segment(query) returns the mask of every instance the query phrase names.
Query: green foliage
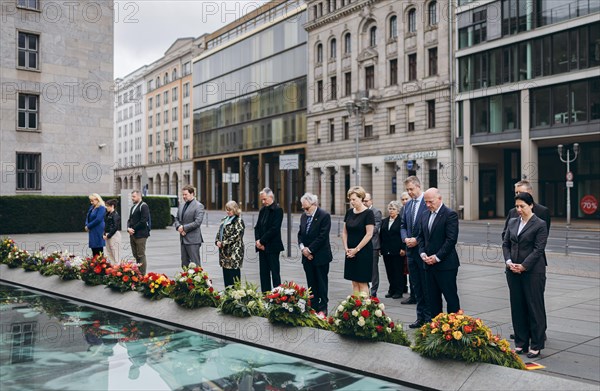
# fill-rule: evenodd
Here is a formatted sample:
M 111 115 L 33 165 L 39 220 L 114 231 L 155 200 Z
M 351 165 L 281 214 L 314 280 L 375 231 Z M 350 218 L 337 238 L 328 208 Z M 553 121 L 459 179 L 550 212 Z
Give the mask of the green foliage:
M 83 232 L 87 212 L 90 205 L 88 196 L 53 196 L 31 195 L 19 195 L 17 196 L 0 196 L 0 234 L 46 233 L 53 232 Z M 168 197 L 151 196 L 142 198 L 148 205 L 151 213 L 152 229 L 161 229 L 170 225 L 170 206 Z M 105 200 L 115 198 L 119 200 L 119 196 L 101 196 Z M 129 213 L 121 217 L 126 219 Z M 116 209 L 120 212 L 120 205 Z
M 239 317 L 259 316 L 263 316 L 265 309 L 261 294 L 258 291 L 257 285 L 251 283 L 245 282 L 242 284 L 240 280 L 236 278 L 233 286 L 228 286 L 222 294 L 221 301 L 219 307 L 219 311 L 223 313 Z
M 192 262 L 188 266 L 184 266 L 182 271 L 177 273 L 175 277 L 175 283 L 172 288 L 170 297 L 178 304 L 183 307 L 192 309 L 207 306 L 218 307 L 220 299 L 219 293 L 212 287 L 212 283 L 206 271 Z

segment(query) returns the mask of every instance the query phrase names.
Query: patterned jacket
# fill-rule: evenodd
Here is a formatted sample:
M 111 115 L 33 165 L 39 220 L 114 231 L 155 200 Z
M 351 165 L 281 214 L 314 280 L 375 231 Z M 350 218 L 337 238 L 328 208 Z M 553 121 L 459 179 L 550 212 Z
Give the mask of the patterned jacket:
M 219 263 L 222 268 L 229 269 L 238 269 L 242 266 L 244 255 L 244 246 L 243 239 L 245 227 L 243 220 L 237 215 L 231 222 L 223 227 L 227 217 L 223 218 L 215 239 L 215 245 L 220 239 L 221 228 L 223 232 L 222 246 L 219 250 Z

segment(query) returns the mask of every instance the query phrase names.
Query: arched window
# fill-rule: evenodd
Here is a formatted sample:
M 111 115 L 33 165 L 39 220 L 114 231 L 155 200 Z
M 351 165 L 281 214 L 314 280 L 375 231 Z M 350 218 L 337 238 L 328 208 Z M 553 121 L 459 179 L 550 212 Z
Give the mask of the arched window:
M 319 43 L 317 46 L 316 55 L 316 59 L 317 63 L 322 63 L 323 61 L 323 45 Z
M 173 69 L 172 74 L 172 80 L 176 80 L 177 78 L 177 69 L 175 69 L 177 68 Z
M 164 85 L 168 84 L 169 80 L 169 76 L 168 73 L 165 73 L 163 81 L 163 84 L 166 84 Z
M 397 38 L 397 17 L 398 16 L 394 15 L 389 19 L 389 26 L 390 38 Z
M 156 82 L 156 86 L 157 88 L 161 86 L 160 76 L 159 78 L 157 75 Z
M 344 53 L 347 54 L 351 53 L 351 35 L 350 33 L 346 33 L 344 36 Z
M 412 33 L 415 32 L 416 32 L 416 11 L 413 7 L 408 13 L 408 24 L 407 22 L 408 28 L 408 32 Z
M 330 51 L 329 56 L 331 59 L 335 59 L 336 58 L 337 48 L 337 42 L 335 38 L 332 38 L 330 42 Z
M 374 26 L 370 28 L 369 33 L 369 43 L 371 47 L 375 47 L 377 43 L 377 28 L 378 27 Z
M 436 25 L 438 24 L 437 13 L 437 1 L 433 0 L 435 1 L 431 1 L 428 5 L 428 24 L 431 26 Z

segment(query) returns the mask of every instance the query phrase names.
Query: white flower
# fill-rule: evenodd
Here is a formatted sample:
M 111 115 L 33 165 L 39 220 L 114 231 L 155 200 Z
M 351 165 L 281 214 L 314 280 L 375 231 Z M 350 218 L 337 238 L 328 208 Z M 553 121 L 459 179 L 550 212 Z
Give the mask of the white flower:
M 251 295 L 256 292 L 254 291 L 249 289 L 245 292 L 249 295 Z
M 202 282 L 203 278 L 199 275 L 195 275 L 197 276 L 193 277 L 193 280 L 197 282 Z
M 299 299 L 298 302 L 298 304 L 304 306 L 306 304 L 306 300 L 302 299 Z
M 179 279 L 180 282 L 184 282 L 188 279 L 184 277 L 183 277 Z
M 288 304 L 284 302 L 283 304 L 282 302 L 282 306 L 285 310 L 286 309 L 288 308 Z
M 384 310 L 385 308 L 384 304 L 383 303 L 379 303 L 378 307 L 380 308 L 378 309 Z
M 341 304 L 340 306 L 337 307 L 337 312 L 343 312 L 344 308 Z
M 294 309 L 290 307 L 288 310 L 289 312 L 293 312 Z
M 360 297 L 365 298 L 365 299 L 369 297 L 369 294 L 366 292 L 360 292 Z
M 352 313 L 353 316 L 357 317 L 359 315 L 357 311 L 355 310 L 353 310 Z
M 343 306 L 347 304 L 347 301 L 345 300 L 341 302 L 342 307 Z
M 294 295 L 296 291 L 293 289 L 285 289 L 284 292 L 285 295 Z
M 334 322 L 337 327 L 341 322 L 341 320 L 340 319 L 336 319 Z
M 197 266 L 194 262 L 190 262 L 188 266 L 189 268 L 193 269 L 197 267 Z
M 359 318 L 357 324 L 361 327 L 363 327 L 365 324 L 365 320 L 362 316 L 360 317 Z
M 252 300 L 253 301 L 250 301 L 247 305 L 248 308 L 252 308 L 252 307 L 256 306 L 256 301 Z
M 386 331 L 388 334 L 392 332 L 392 329 L 388 327 L 386 327 Z
M 188 275 L 193 275 L 194 274 L 194 270 L 189 270 L 187 271 Z
M 390 317 L 386 317 L 386 319 L 388 323 L 392 322 L 392 319 Z
M 365 304 L 368 305 L 372 304 L 371 303 L 371 301 L 372 300 L 369 299 L 365 300 Z
M 381 317 L 383 314 L 381 310 L 377 309 L 374 313 L 376 317 Z

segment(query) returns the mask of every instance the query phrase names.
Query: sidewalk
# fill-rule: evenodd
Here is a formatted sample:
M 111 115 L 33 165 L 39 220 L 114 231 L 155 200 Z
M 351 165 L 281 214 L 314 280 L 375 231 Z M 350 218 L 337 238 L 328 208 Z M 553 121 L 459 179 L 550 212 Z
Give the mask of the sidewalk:
M 548 322 L 547 342 L 541 358 L 535 361 L 547 367 L 539 371 L 550 375 L 585 381 L 600 386 L 600 295 L 600 280 L 595 278 L 549 273 L 546 290 L 546 306 Z M 507 286 L 501 264 L 484 259 L 478 259 L 475 252 L 472 260 L 463 260 L 458 276 L 458 283 L 461 306 L 467 314 L 481 318 L 496 332 L 507 338 L 512 331 Z M 148 271 L 160 272 L 172 276 L 179 270 L 180 260 L 178 237 L 173 230 L 153 230 L 147 246 Z M 67 249 L 78 255 L 88 254 L 86 233 L 11 235 L 18 245 L 30 251 L 45 247 L 45 251 Z M 332 226 L 331 242 L 334 256 L 329 275 L 329 311 L 350 293 L 350 282 L 343 279 L 343 253 L 340 239 Z M 217 216 L 214 212 L 202 229 L 206 243 L 202 248 L 203 265 L 207 270 L 217 288 L 222 289 L 222 271 L 218 264 L 218 256 L 213 242 L 217 228 Z M 242 269 L 242 278 L 258 283 L 258 259 L 252 245 L 254 241 L 250 216 L 245 215 L 247 228 L 245 233 L 246 257 Z M 295 280 L 302 284 L 307 283 L 295 246 L 291 257 L 287 258 L 282 252 L 281 263 L 282 280 Z M 415 320 L 415 305 L 401 305 L 399 300 L 382 298 L 391 317 L 407 325 Z M 388 286 L 383 263 L 380 259 L 380 294 L 385 293 Z M 124 254 L 130 254 L 129 244 L 124 242 L 123 247 Z M 282 234 L 286 244 L 286 229 Z

